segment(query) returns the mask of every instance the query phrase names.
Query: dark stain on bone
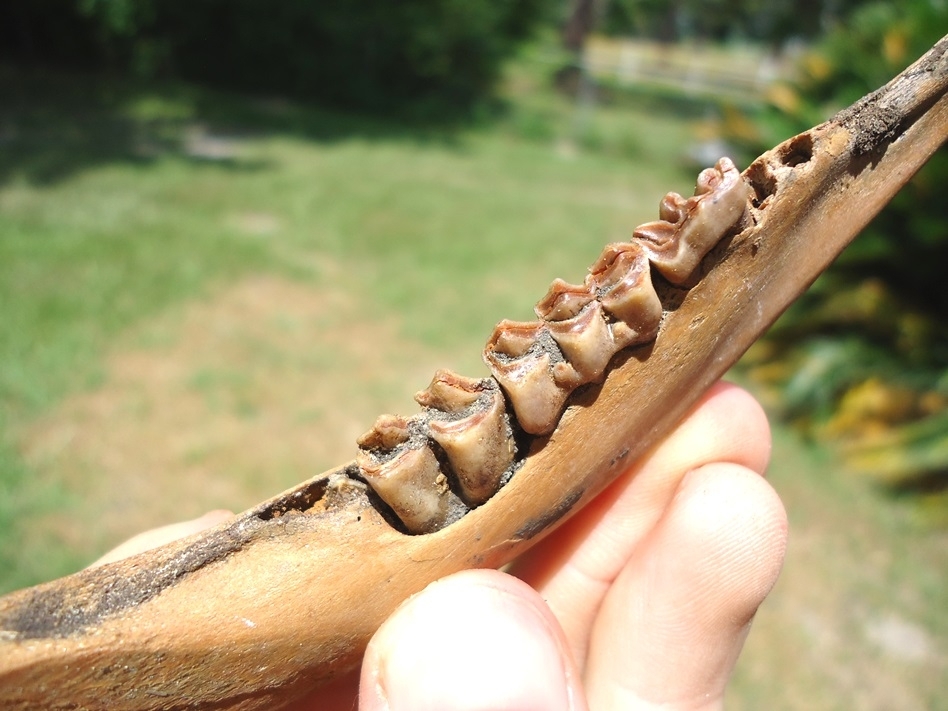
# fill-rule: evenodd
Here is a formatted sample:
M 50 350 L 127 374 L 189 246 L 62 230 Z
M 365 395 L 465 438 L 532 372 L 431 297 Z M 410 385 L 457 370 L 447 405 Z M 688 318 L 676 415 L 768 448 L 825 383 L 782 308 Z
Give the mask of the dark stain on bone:
M 275 498 L 255 508 L 251 513 L 258 518 L 264 521 L 280 517 L 293 512 L 301 512 L 311 508 L 325 495 L 328 477 L 324 477 L 297 487 L 291 491 Z
M 79 634 L 108 617 L 146 602 L 188 575 L 239 550 L 251 541 L 267 523 L 245 514 L 225 528 L 211 533 L 183 548 L 173 548 L 147 565 L 136 565 L 134 558 L 79 572 L 64 581 L 56 581 L 24 591 L 21 597 L 15 594 L 16 603 L 0 613 L 0 629 L 21 639 L 64 638 Z M 150 554 L 161 553 L 163 548 Z
M 615 465 L 624 459 L 630 454 L 630 448 L 626 447 L 616 454 L 610 461 L 610 467 L 615 467 Z
M 852 148 L 853 155 L 857 157 L 883 153 L 888 145 L 900 137 L 940 96 L 934 96 L 917 106 L 913 112 L 906 113 L 903 106 L 913 103 L 914 97 L 911 88 L 916 77 L 931 73 L 942 77 L 948 70 L 948 39 L 943 38 L 932 49 L 908 74 L 868 95 L 851 106 L 843 110 L 830 120 L 851 129 L 854 136 Z
M 555 507 L 541 516 L 528 521 L 515 532 L 514 538 L 518 540 L 529 540 L 565 516 L 580 499 L 586 489 L 582 488 L 572 491 Z
M 343 485 L 352 468 L 342 467 L 335 475 L 309 481 L 240 515 L 224 527 L 207 532 L 195 541 L 182 545 L 173 544 L 147 552 L 148 563 L 141 563 L 137 556 L 98 567 L 81 571 L 65 579 L 14 593 L 3 601 L 13 603 L 0 608 L 0 636 L 12 635 L 20 640 L 68 637 L 78 635 L 109 617 L 147 602 L 189 575 L 229 556 L 259 539 L 286 534 L 289 521 L 295 526 L 302 513 L 315 508 L 324 498 L 343 497 L 349 504 L 354 496 L 364 497 L 364 487 L 353 481 L 351 487 Z

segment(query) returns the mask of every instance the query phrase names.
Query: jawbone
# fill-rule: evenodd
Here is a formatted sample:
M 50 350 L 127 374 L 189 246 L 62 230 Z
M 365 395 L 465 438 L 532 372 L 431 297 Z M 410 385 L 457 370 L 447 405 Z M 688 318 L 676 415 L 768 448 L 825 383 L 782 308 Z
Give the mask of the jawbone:
M 727 158 L 700 175 L 693 198 L 670 194 L 661 203 L 659 221 L 637 227 L 630 242 L 608 245 L 579 286 L 556 280 L 536 308 L 537 322 L 500 322 L 484 352 L 492 377 L 478 381 L 441 370 L 416 398 L 423 411 L 411 417 L 382 416 L 360 442 L 356 459 L 262 503 L 210 531 L 128 558 L 0 598 L 0 709 L 273 709 L 357 666 L 369 637 L 400 602 L 440 577 L 465 568 L 502 566 L 555 528 L 660 439 L 835 257 L 948 137 L 948 37 L 893 81 L 830 120 L 771 149 L 740 173 Z

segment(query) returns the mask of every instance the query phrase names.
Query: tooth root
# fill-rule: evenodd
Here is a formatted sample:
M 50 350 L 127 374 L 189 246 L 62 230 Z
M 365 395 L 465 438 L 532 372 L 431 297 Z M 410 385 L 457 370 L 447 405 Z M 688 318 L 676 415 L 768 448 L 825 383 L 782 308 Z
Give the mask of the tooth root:
M 361 448 L 357 455 L 357 463 L 365 480 L 381 499 L 388 505 L 410 533 L 419 534 L 431 532 L 442 528 L 465 508 L 456 495 L 451 492 L 435 455 L 423 441 L 419 444 L 414 443 L 410 428 L 412 421 L 393 416 L 381 416 L 373 429 L 359 440 Z M 385 446 L 390 442 L 395 442 L 394 449 Z
M 602 304 L 594 300 L 572 318 L 556 321 L 548 321 L 546 325 L 551 335 L 578 376 L 577 385 L 600 381 L 606 367 L 617 349 L 612 333 L 603 315 Z
M 455 420 L 433 419 L 429 421 L 429 437 L 440 445 L 456 478 L 464 501 L 472 507 L 480 505 L 489 499 L 499 488 L 501 479 L 513 462 L 515 449 L 502 394 L 495 384 L 493 391 L 483 396 L 484 405 L 466 417 Z
M 542 435 L 552 432 L 558 421 L 572 388 L 563 388 L 558 384 L 553 372 L 553 363 L 561 363 L 562 355 L 541 322 L 526 323 L 507 321 L 502 321 L 496 328 L 484 351 L 484 358 L 493 375 L 509 398 L 519 425 L 527 434 Z
M 654 339 L 662 317 L 663 309 L 661 302 L 652 284 L 649 264 L 642 248 L 636 243 L 618 243 L 607 246 L 597 262 L 591 268 L 587 281 L 590 287 L 601 293 L 600 300 L 605 311 L 619 322 L 612 325 L 617 349 Z
M 706 169 L 699 175 L 694 196 L 686 200 L 673 192 L 666 196 L 660 206 L 661 221 L 640 225 L 633 233 L 649 254 L 649 258 L 660 273 L 673 284 L 684 285 L 691 281 L 699 264 L 710 250 L 737 222 L 745 211 L 750 195 L 750 189 L 733 162 L 723 157 L 714 168 Z

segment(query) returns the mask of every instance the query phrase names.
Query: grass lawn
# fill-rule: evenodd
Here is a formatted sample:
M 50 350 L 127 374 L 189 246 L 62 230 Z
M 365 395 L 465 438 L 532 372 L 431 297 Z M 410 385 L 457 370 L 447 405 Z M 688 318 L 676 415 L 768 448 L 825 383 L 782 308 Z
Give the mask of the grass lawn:
M 180 86 L 143 89 L 91 77 L 0 73 L 0 592 L 71 572 L 135 531 L 218 507 L 240 509 L 354 455 L 354 440 L 382 412 L 415 411 L 411 397 L 441 365 L 471 375 L 483 373 L 479 351 L 497 319 L 526 317 L 553 277 L 579 280 L 604 243 L 625 238 L 636 224 L 656 217 L 658 200 L 667 190 L 690 191 L 696 171 L 679 160 L 693 136 L 690 112 L 610 104 L 583 115 L 544 87 L 534 66 L 511 69 L 506 114 L 461 128 L 398 126 L 308 108 L 278 99 L 247 99 Z M 773 477 L 790 510 L 793 540 L 786 575 L 761 615 L 731 693 L 732 708 L 840 709 L 939 708 L 948 676 L 948 536 L 917 521 L 912 504 L 887 500 L 863 481 L 834 473 L 831 463 L 778 430 Z

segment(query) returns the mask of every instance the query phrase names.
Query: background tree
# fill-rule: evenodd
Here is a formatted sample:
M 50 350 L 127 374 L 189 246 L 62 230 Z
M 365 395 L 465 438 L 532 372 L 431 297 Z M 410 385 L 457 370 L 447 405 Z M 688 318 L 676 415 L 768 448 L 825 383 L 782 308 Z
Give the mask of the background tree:
M 298 96 L 322 103 L 374 111 L 437 114 L 469 108 L 490 91 L 505 60 L 540 21 L 548 18 L 552 0 L 419 0 L 347 2 L 343 0 L 275 0 L 266 3 L 239 0 L 11 0 L 0 13 L 0 58 L 111 67 L 144 77 L 159 76 L 177 77 L 229 88 Z

